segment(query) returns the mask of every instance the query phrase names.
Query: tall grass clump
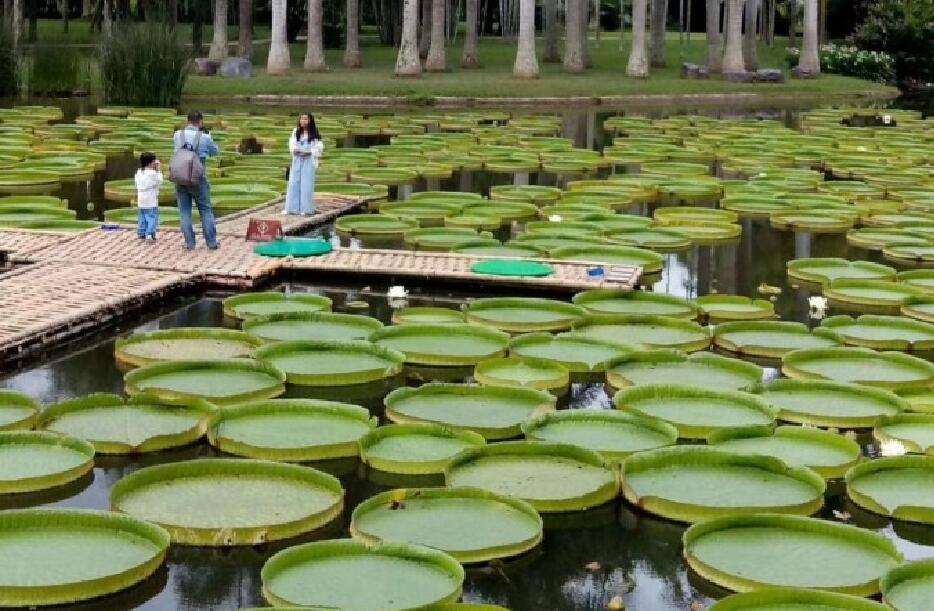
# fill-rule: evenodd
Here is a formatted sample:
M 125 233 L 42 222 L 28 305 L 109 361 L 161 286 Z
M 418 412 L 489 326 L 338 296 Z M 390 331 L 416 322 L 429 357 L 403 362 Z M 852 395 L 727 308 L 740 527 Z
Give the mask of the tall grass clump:
M 12 34 L 8 27 L 0 26 L 0 97 L 13 97 L 18 95 L 19 91 L 19 79 L 20 75 L 18 63 L 18 57 L 16 49 L 13 43 L 13 39 Z
M 86 57 L 72 48 L 65 46 L 39 43 L 33 47 L 28 72 L 28 89 L 33 94 L 70 94 L 82 89 L 88 89 L 89 71 Z
M 104 103 L 137 106 L 160 107 L 177 107 L 190 70 L 192 58 L 189 49 L 181 42 L 174 27 L 168 24 L 154 21 L 136 24 L 128 24 L 114 29 L 113 33 L 102 40 L 99 52 L 99 68 Z

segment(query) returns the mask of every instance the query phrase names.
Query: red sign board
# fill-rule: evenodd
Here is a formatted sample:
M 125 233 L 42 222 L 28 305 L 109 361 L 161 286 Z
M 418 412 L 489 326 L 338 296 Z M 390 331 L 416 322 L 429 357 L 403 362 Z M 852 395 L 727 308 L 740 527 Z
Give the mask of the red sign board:
M 246 236 L 246 241 L 266 242 L 274 240 L 282 239 L 284 235 L 280 220 L 269 220 L 250 218 Z

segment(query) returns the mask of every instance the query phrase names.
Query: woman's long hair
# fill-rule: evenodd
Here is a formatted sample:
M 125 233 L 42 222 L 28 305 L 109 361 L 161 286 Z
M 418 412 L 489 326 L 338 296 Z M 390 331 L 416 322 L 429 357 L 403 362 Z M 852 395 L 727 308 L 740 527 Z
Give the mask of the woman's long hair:
M 294 136 L 296 140 L 301 140 L 303 133 L 308 136 L 308 140 L 321 140 L 321 136 L 318 130 L 314 116 L 312 113 L 307 112 L 300 114 L 298 120 L 296 128 L 294 132 Z M 301 118 L 308 115 L 309 119 L 309 125 L 307 128 L 303 128 L 301 124 Z

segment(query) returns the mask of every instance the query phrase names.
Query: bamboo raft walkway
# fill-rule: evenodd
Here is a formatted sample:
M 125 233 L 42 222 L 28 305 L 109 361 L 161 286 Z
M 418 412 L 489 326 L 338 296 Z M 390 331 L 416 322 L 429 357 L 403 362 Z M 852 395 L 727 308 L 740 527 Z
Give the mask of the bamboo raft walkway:
M 567 293 L 596 288 L 635 288 L 641 269 L 623 267 L 613 281 L 590 277 L 587 262 L 549 261 L 555 273 L 542 278 L 515 278 L 475 275 L 470 266 L 484 257 L 451 253 L 365 249 L 337 249 L 321 257 L 301 259 L 259 257 L 244 236 L 250 218 L 279 219 L 286 234 L 301 234 L 344 213 L 365 207 L 365 200 L 327 195 L 318 198 L 318 214 L 307 216 L 278 216 L 282 201 L 273 202 L 218 220 L 220 248 L 209 251 L 201 241 L 195 251 L 185 251 L 179 230 L 163 229 L 155 243 L 138 239 L 134 227 L 67 233 L 0 229 L 0 261 L 6 258 L 16 266 L 4 273 L 0 267 L 0 371 L 13 362 L 67 343 L 182 293 L 191 293 L 209 288 L 251 289 L 285 275 L 298 280 L 329 275 L 345 280 L 377 277 L 383 281 L 452 282 L 479 287 L 507 286 Z

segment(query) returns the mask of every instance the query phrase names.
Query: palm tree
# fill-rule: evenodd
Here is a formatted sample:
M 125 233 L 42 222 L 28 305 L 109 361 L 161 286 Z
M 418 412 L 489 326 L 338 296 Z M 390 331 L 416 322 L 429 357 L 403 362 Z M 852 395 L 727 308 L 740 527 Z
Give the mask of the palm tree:
M 445 42 L 446 32 L 445 5 L 447 0 L 432 0 L 431 5 L 432 12 L 431 21 L 430 46 L 425 66 L 426 71 L 433 72 L 442 72 L 447 69 L 446 62 Z
M 395 69 L 396 76 L 420 76 L 422 69 L 418 46 L 418 0 L 403 0 L 403 29 Z
M 346 22 L 345 51 L 342 62 L 345 67 L 352 68 L 359 68 L 362 64 L 359 42 L 359 33 L 360 17 L 359 13 L 360 5 L 360 0 L 346 0 Z
M 558 19 L 557 0 L 544 0 L 544 41 L 543 62 L 557 62 L 561 61 L 559 46 Z
M 519 38 L 513 73 L 516 78 L 536 78 L 540 75 L 536 56 L 535 39 L 535 0 L 520 0 Z
M 286 23 L 287 13 L 287 0 L 270 0 L 271 12 L 271 40 L 267 63 L 267 74 L 274 75 L 283 75 L 287 73 L 290 67 L 290 59 L 287 35 L 287 27 Z
M 571 73 L 579 73 L 585 71 L 585 65 L 583 53 L 583 46 L 581 38 L 582 30 L 580 23 L 581 14 L 579 4 L 587 0 L 567 0 L 565 10 L 565 50 L 563 62 L 564 70 Z
M 113 22 L 112 15 L 112 0 L 102 0 L 102 31 L 105 36 L 109 36 L 112 32 L 113 28 L 112 27 Z
M 322 0 L 308 0 L 307 7 L 307 21 L 308 25 L 306 54 L 304 62 L 304 70 L 314 72 L 323 72 L 328 70 L 323 45 L 323 13 Z
M 820 73 L 819 43 L 818 6 L 817 0 L 804 0 L 804 29 L 803 42 L 797 69 L 799 74 L 808 75 L 816 75 Z
M 788 22 L 788 46 L 791 47 L 797 46 L 797 38 L 796 31 L 798 12 L 798 0 L 786 0 L 785 4 Z
M 589 69 L 592 65 L 592 59 L 590 54 L 589 33 L 589 18 L 590 0 L 580 0 L 578 3 L 578 8 L 580 11 L 579 25 L 581 29 L 580 41 L 584 67 Z
M 13 0 L 11 9 L 12 11 L 11 20 L 12 30 L 13 46 L 18 47 L 23 37 L 24 25 L 24 9 L 23 0 Z
M 649 76 L 649 63 L 647 55 L 646 28 L 647 0 L 633 0 L 632 7 L 632 45 L 626 70 L 627 76 L 638 78 L 645 78 Z
M 228 53 L 227 18 L 228 12 L 228 0 L 215 0 L 214 5 L 213 37 L 209 52 L 209 59 L 222 60 L 226 58 Z
M 746 0 L 745 13 L 744 57 L 745 66 L 747 70 L 754 71 L 758 69 L 757 43 L 757 20 L 759 9 L 759 0 Z
M 667 16 L 668 4 L 668 0 L 652 0 L 652 7 L 650 23 L 651 31 L 651 44 L 650 53 L 652 66 L 663 67 L 666 65 L 666 51 L 665 40 Z
M 471 69 L 479 67 L 478 46 L 478 29 L 477 25 L 478 17 L 478 0 L 466 0 L 465 16 L 466 26 L 465 38 L 462 58 L 461 63 L 461 67 Z
M 745 74 L 745 66 L 743 56 L 743 46 L 742 33 L 744 0 L 728 0 L 728 15 L 726 27 L 726 41 L 722 68 L 723 74 L 727 77 Z
M 430 39 L 432 15 L 432 2 L 429 0 L 422 0 L 421 7 L 419 49 L 419 54 L 422 59 L 426 58 L 430 48 Z
M 710 73 L 716 73 L 722 71 L 722 66 L 723 40 L 720 31 L 720 6 L 721 0 L 706 0 L 706 35 L 707 47 L 706 64 L 707 68 Z
M 253 0 L 239 0 L 239 21 L 238 44 L 238 56 L 249 59 L 252 55 L 253 21 Z

